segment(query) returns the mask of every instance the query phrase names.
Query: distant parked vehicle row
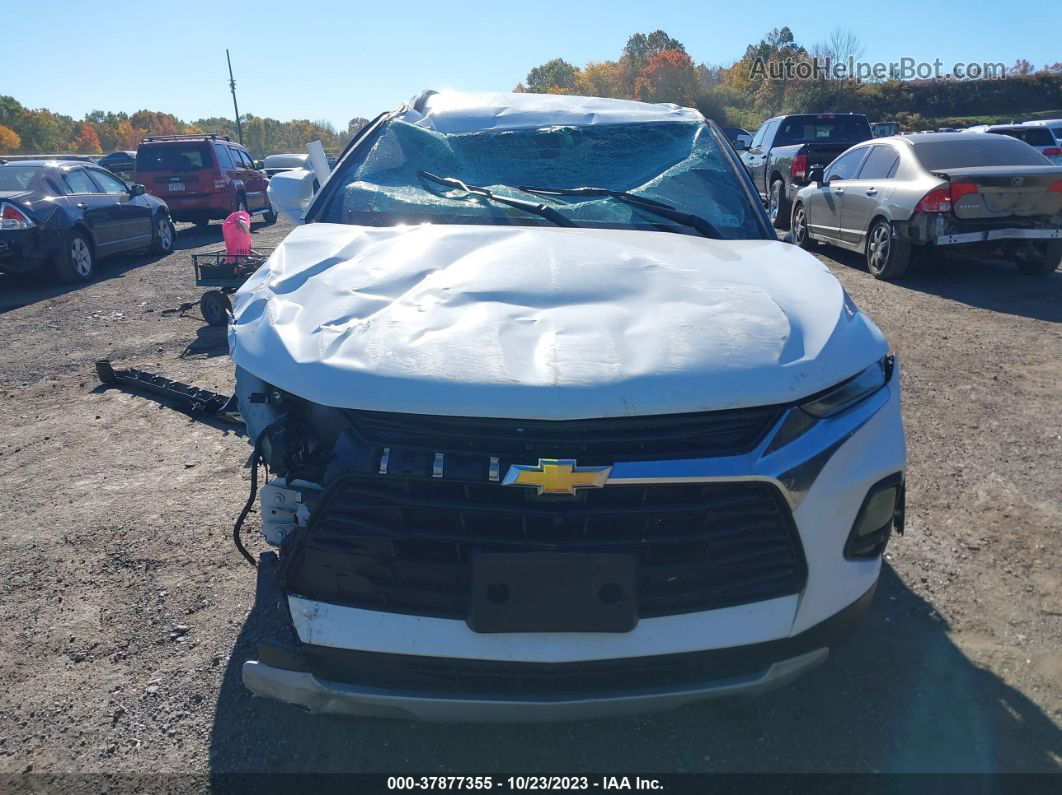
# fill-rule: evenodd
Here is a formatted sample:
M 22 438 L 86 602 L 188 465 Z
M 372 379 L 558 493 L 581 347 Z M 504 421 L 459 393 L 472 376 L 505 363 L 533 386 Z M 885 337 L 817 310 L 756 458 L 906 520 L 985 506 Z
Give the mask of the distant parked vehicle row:
M 246 148 L 225 136 L 200 134 L 190 135 L 153 136 L 144 138 L 136 152 L 134 176 L 135 181 L 144 184 L 151 193 L 165 200 L 174 219 L 204 225 L 213 219 L 223 219 L 234 211 L 243 210 L 252 215 L 262 215 L 267 224 L 275 222 L 276 215 L 267 194 L 268 178 L 265 171 L 254 161 Z
M 792 197 L 806 182 L 806 174 L 811 169 L 824 167 L 850 146 L 873 138 L 867 117 L 859 114 L 832 114 L 799 114 L 776 117 L 768 120 L 758 129 L 747 151 L 738 140 L 735 146 L 759 193 L 767 203 L 768 214 L 776 229 L 789 229 Z
M 81 161 L 32 160 L 0 161 L 0 272 L 27 272 L 51 266 L 62 281 L 72 283 L 88 281 L 94 273 L 97 260 L 115 253 L 146 248 L 160 255 L 173 250 L 175 232 L 166 203 L 156 197 L 147 195 L 142 184 L 130 185 L 106 169 Z
M 968 253 L 1009 259 L 1025 274 L 1045 275 L 1054 271 L 1062 259 L 1062 167 L 1054 165 L 1030 145 L 1007 134 L 930 133 L 882 138 L 851 148 L 824 169 L 810 169 L 807 175 L 809 184 L 797 193 L 792 212 L 793 240 L 808 250 L 821 241 L 865 254 L 869 272 L 878 279 L 896 279 L 903 275 L 916 252 L 928 249 L 961 249 Z

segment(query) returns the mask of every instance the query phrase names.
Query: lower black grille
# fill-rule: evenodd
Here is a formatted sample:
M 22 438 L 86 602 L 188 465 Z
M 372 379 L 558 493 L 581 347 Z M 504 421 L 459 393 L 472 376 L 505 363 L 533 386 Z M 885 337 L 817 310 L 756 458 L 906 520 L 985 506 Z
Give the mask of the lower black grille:
M 698 611 L 754 602 L 799 592 L 807 578 L 801 545 L 787 505 L 774 485 L 760 482 L 617 485 L 580 492 L 578 499 L 536 500 L 531 490 L 484 483 L 389 478 L 385 476 L 348 476 L 334 482 L 314 510 L 310 529 L 302 531 L 285 555 L 284 576 L 288 591 L 319 600 L 389 611 L 463 619 L 469 615 L 472 559 L 483 552 L 608 552 L 634 555 L 638 565 L 638 616 L 645 617 Z

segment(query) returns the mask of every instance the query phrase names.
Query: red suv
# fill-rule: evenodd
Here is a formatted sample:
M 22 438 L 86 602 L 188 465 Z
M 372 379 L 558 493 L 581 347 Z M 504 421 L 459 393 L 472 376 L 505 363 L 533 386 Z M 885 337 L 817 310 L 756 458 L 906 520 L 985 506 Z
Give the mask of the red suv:
M 267 195 L 268 176 L 255 163 L 246 149 L 226 136 L 198 135 L 149 136 L 143 139 L 135 153 L 134 182 L 143 184 L 150 193 L 166 200 L 172 219 L 206 225 L 212 219 L 223 219 L 236 210 L 245 210 L 252 215 L 262 214 L 267 223 L 274 223 L 277 217 Z

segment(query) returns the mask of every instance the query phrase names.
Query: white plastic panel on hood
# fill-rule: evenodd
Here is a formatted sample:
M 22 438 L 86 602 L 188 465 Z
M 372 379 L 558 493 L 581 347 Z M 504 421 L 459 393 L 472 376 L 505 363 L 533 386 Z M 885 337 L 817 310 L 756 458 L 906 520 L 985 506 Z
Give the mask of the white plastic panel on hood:
M 688 412 L 781 403 L 806 396 L 846 379 L 888 351 L 882 335 L 861 313 L 849 311 L 840 285 L 822 264 L 796 247 L 773 241 L 721 241 L 663 232 L 507 226 L 425 225 L 376 228 L 314 223 L 294 230 L 237 294 L 229 347 L 236 365 L 295 395 L 329 406 L 427 414 L 559 419 Z

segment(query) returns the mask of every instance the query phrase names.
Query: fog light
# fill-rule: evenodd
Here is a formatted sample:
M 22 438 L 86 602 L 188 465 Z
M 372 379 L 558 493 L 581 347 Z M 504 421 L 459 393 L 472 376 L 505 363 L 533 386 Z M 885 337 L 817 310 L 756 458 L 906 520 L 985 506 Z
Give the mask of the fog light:
M 869 490 L 858 513 L 846 543 L 844 551 L 845 558 L 854 560 L 874 558 L 883 553 L 894 527 L 902 534 L 902 520 L 904 508 L 904 487 L 902 475 L 897 473 L 878 482 Z

